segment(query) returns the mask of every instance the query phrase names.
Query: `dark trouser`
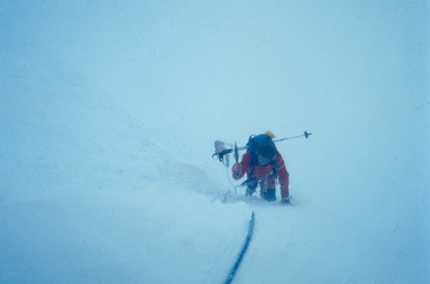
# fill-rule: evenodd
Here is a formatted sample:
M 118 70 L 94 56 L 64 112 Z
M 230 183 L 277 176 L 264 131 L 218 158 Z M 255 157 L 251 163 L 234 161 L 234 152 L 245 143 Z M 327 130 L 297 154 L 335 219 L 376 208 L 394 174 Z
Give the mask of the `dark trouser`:
M 272 189 L 267 189 L 265 190 L 261 189 L 260 194 L 261 198 L 268 201 L 275 201 L 276 199 L 276 189 L 274 188 Z M 258 184 L 256 182 L 255 184 L 251 184 L 247 186 L 246 192 L 246 196 L 251 196 L 256 190 Z
M 250 184 L 248 184 L 246 191 L 246 196 L 251 196 L 256 190 L 257 184 L 258 186 L 257 181 L 256 183 Z
M 263 192 L 262 190 L 260 193 L 261 197 L 265 200 L 270 201 L 275 201 L 276 199 L 276 189 L 268 189 Z

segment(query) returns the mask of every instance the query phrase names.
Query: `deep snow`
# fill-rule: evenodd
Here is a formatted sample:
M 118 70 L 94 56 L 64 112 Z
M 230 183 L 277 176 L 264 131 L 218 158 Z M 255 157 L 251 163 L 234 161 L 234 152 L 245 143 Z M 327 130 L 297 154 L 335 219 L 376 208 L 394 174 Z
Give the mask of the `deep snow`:
M 233 283 L 426 283 L 430 281 L 429 171 L 430 167 L 429 4 L 421 1 L 333 2 L 222 1 L 214 3 L 169 1 L 165 2 L 4 1 L 0 5 L 0 91 L 0 283 L 223 283 L 244 240 L 252 210 L 256 216 L 254 236 Z M 211 157 L 215 139 L 244 145 L 249 136 L 269 129 L 280 138 L 302 134 L 304 130 L 314 133 L 309 139 L 296 139 L 279 143 L 278 148 L 284 157 L 291 177 L 290 189 L 296 203 L 289 207 L 253 201 L 220 202 L 226 191 L 234 191 L 225 168 Z

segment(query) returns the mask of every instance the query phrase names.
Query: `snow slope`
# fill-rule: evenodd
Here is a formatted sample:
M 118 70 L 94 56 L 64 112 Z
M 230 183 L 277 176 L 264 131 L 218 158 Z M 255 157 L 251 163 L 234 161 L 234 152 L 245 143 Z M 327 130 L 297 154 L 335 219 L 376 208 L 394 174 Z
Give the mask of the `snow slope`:
M 255 212 L 254 236 L 233 283 L 425 283 L 430 281 L 429 173 L 430 168 L 428 3 L 422 2 L 275 2 L 152 2 L 25 2 L 1 2 L 0 79 L 0 283 L 222 283 L 233 265 L 247 232 L 251 212 Z M 287 207 L 244 199 L 225 203 L 220 202 L 226 191 L 234 191 L 225 168 L 211 157 L 215 139 L 244 145 L 249 136 L 269 129 L 280 138 L 302 134 L 304 130 L 314 133 L 309 139 L 297 139 L 279 143 L 278 148 L 284 156 L 291 177 L 290 190 L 296 205 Z

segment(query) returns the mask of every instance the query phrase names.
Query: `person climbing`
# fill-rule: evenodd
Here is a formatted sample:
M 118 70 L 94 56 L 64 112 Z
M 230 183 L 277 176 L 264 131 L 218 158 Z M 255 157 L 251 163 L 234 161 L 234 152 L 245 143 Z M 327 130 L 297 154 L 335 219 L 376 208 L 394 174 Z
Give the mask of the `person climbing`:
M 225 143 L 221 141 L 217 140 L 214 144 L 215 149 L 215 153 L 220 153 L 226 150 Z M 227 168 L 229 167 L 229 163 L 230 157 L 227 153 L 226 155 L 222 156 L 221 160 Z
M 239 180 L 247 173 L 247 181 L 244 182 L 247 186 L 246 195 L 250 196 L 256 191 L 257 185 L 259 185 L 261 198 L 268 201 L 276 201 L 276 182 L 278 179 L 280 186 L 281 204 L 290 204 L 289 195 L 289 174 L 287 170 L 282 156 L 277 150 L 272 138 L 275 137 L 272 132 L 268 131 L 266 133 L 250 137 L 247 146 L 247 151 L 242 157 L 241 161 L 234 164 L 232 168 L 232 175 L 235 180 Z

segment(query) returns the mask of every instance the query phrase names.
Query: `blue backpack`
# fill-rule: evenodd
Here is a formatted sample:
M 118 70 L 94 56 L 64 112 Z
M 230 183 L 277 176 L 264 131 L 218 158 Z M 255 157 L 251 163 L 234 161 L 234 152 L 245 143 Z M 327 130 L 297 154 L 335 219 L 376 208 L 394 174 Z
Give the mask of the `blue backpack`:
M 277 151 L 276 147 L 271 137 L 265 134 L 259 134 L 261 135 L 251 136 L 250 137 L 247 144 L 247 150 L 256 155 L 258 151 L 259 148 L 264 145 L 268 145 L 272 146 L 275 150 L 276 153 Z
M 271 137 L 265 134 L 259 134 L 261 135 L 251 136 L 250 137 L 247 144 L 247 151 L 250 151 L 252 155 L 251 154 L 250 168 L 251 176 L 252 174 L 255 166 L 258 165 L 258 160 L 257 155 L 259 150 L 261 146 L 268 145 L 272 146 L 274 149 L 275 153 L 277 153 L 277 150 L 275 145 Z

